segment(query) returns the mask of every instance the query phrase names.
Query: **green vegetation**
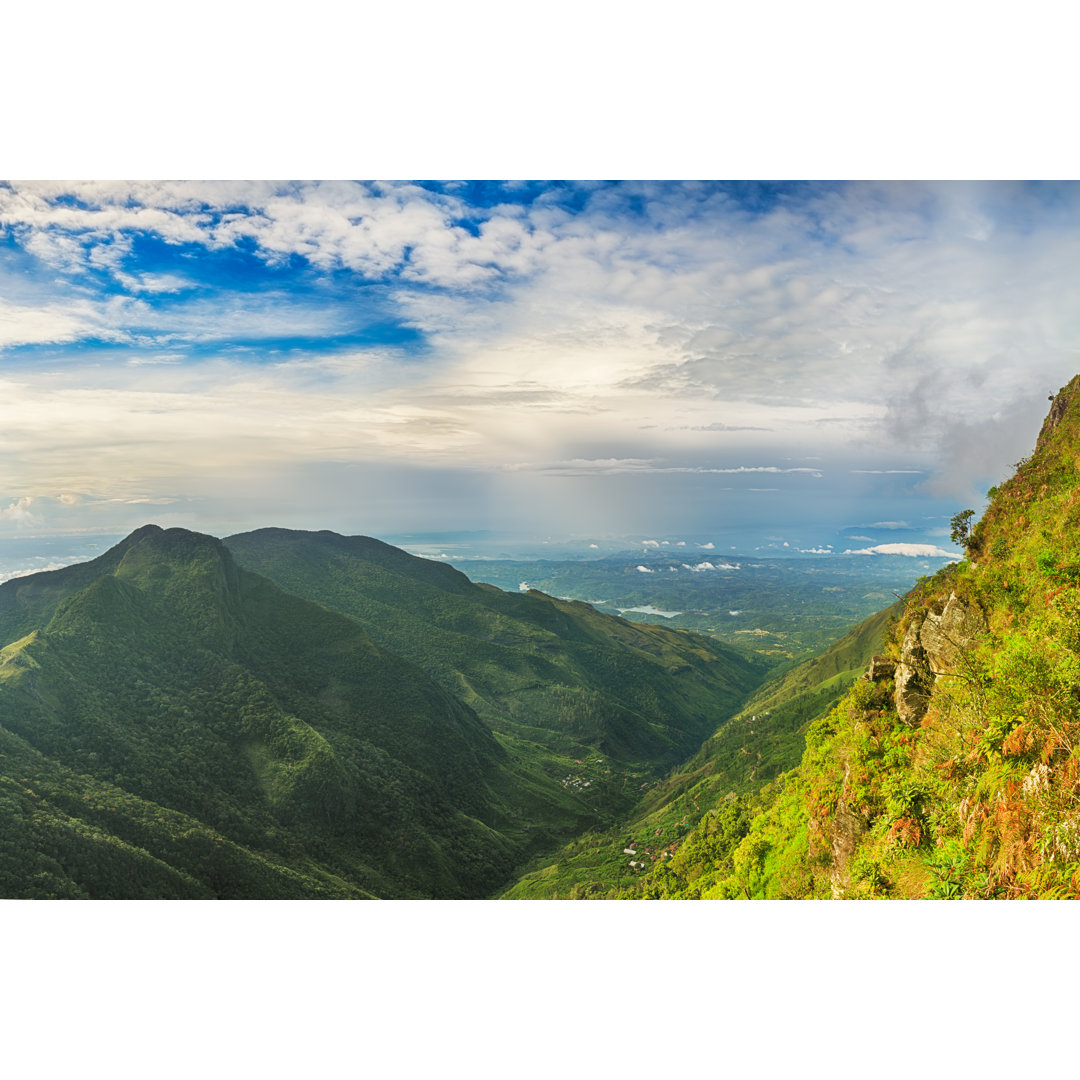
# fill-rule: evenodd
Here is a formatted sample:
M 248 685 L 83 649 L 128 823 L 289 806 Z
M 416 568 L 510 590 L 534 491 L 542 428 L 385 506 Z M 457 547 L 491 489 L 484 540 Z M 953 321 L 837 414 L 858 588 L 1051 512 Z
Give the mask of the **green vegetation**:
M 641 627 L 541 596 L 509 596 L 371 540 L 336 566 L 327 563 L 321 537 L 305 566 L 322 564 L 331 599 L 361 598 L 367 588 L 381 637 L 428 661 L 435 678 L 370 636 L 358 619 L 292 594 L 238 564 L 222 542 L 182 530 L 147 526 L 93 562 L 0 585 L 0 810 L 6 823 L 0 848 L 0 895 L 36 897 L 481 897 L 511 881 L 515 865 L 632 806 L 641 783 L 686 754 L 731 713 L 760 678 L 758 665 L 686 632 Z M 311 538 L 291 534 L 302 550 Z
M 538 592 L 510 593 L 472 582 L 448 565 L 414 557 L 372 538 L 266 529 L 225 540 L 239 563 L 271 579 L 290 592 L 339 611 L 358 621 L 379 645 L 410 660 L 476 711 L 537 793 L 545 788 L 570 817 L 562 836 L 616 820 L 632 806 L 641 787 L 684 758 L 735 711 L 769 668 L 766 663 L 702 636 L 665 627 L 642 625 L 598 612 L 587 604 L 557 600 Z M 536 808 L 538 814 L 551 816 L 551 809 Z
M 504 895 L 509 898 L 698 898 L 718 873 L 720 834 L 726 844 L 744 836 L 753 812 L 761 810 L 773 788 L 767 785 L 798 764 L 805 747 L 804 734 L 809 724 L 829 711 L 863 672 L 903 605 L 897 604 L 861 623 L 823 654 L 776 674 L 754 693 L 738 713 L 703 743 L 697 753 L 658 782 L 643 786 L 638 805 L 617 825 L 580 836 L 543 864 L 538 861 Z
M 989 509 L 968 532 L 972 512 L 959 513 L 953 524 L 970 560 L 940 571 L 914 589 L 887 639 L 887 657 L 873 667 L 876 678 L 860 678 L 836 707 L 808 727 L 803 761 L 758 794 L 759 807 L 733 851 L 700 858 L 694 868 L 711 873 L 704 888 L 684 873 L 674 884 L 667 870 L 652 870 L 639 881 L 636 893 L 712 897 L 1080 898 L 1080 408 L 1079 376 L 1058 394 L 1032 456 L 1019 463 L 1015 475 L 992 491 Z M 684 850 L 705 849 L 708 836 L 719 830 L 725 838 L 744 826 L 704 818 L 684 843 Z
M 129 545 L 113 571 L 60 601 L 47 624 L 4 650 L 0 672 L 0 723 L 6 747 L 0 774 L 26 828 L 13 830 L 0 880 L 5 895 L 23 894 L 28 866 L 50 851 L 56 895 L 129 896 L 128 877 L 144 875 L 146 861 L 187 881 L 188 896 L 459 896 L 485 894 L 511 871 L 514 843 L 498 827 L 514 810 L 497 792 L 508 787 L 506 754 L 472 712 L 403 660 L 378 649 L 353 621 L 283 593 L 270 583 L 238 568 L 220 542 L 180 530 L 156 530 Z M 90 882 L 86 877 L 88 836 L 108 848 L 116 873 Z
M 226 541 L 148 525 L 91 563 L 0 584 L 0 895 L 16 897 L 209 897 L 942 898 L 1080 897 L 1080 375 L 1058 394 L 1032 456 L 992 492 L 982 520 L 960 511 L 952 532 L 969 557 L 919 581 L 903 602 L 879 611 L 820 653 L 785 663 L 672 626 L 634 623 L 537 592 L 507 593 L 368 538 L 262 529 Z

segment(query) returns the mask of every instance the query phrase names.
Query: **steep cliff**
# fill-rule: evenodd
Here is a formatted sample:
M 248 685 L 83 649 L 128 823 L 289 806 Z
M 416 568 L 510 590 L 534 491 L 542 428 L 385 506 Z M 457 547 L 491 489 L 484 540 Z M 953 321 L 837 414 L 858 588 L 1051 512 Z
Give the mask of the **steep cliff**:
M 802 765 L 761 792 L 762 806 L 730 860 L 734 872 L 702 896 L 963 898 L 1080 897 L 1080 399 L 1080 375 L 1057 394 L 1031 457 L 1017 464 L 1015 476 L 989 492 L 989 507 L 966 538 L 966 559 L 919 583 L 881 654 L 831 713 L 809 726 Z

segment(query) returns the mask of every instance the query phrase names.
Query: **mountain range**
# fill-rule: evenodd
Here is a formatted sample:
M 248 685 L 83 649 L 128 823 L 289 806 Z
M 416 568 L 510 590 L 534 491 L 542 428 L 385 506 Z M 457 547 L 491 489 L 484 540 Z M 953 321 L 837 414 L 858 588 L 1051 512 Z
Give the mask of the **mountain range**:
M 924 579 L 905 597 L 808 659 L 783 663 L 690 630 L 637 623 L 533 590 L 512 594 L 368 537 L 268 528 L 220 539 L 183 529 L 146 525 L 94 560 L 0 584 L 0 896 L 20 898 L 736 898 L 1080 896 L 1080 375 L 1057 394 L 1030 458 L 989 495 L 986 513 L 959 512 L 952 528 L 967 557 Z
M 491 895 L 529 855 L 626 810 L 642 783 L 691 752 L 759 681 L 759 664 L 702 636 L 632 623 L 538 594 L 521 596 L 474 584 L 451 567 L 416 558 L 369 538 L 264 530 L 223 541 L 184 530 L 145 526 L 94 561 L 6 582 L 0 591 L 0 811 L 8 825 L 0 854 L 0 894 L 11 897 L 474 897 Z

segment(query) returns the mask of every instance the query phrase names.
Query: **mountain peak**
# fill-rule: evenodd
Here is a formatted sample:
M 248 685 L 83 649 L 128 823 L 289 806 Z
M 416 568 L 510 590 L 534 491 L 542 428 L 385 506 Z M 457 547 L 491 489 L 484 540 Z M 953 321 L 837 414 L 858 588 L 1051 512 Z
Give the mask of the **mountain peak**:
M 1076 396 L 1076 392 L 1080 387 L 1080 375 L 1077 375 L 1051 399 L 1051 407 L 1039 433 L 1036 444 L 1036 452 L 1042 450 L 1067 414 Z

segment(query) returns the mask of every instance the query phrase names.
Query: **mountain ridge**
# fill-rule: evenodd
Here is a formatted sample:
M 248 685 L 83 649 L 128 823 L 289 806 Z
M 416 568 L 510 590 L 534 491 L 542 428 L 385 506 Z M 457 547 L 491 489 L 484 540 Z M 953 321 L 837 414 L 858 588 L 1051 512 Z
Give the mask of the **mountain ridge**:
M 91 563 L 8 582 L 2 592 L 0 654 L 0 771 L 13 840 L 0 855 L 0 892 L 9 896 L 138 896 L 457 897 L 489 895 L 509 879 L 515 864 L 631 798 L 633 775 L 656 769 L 703 722 L 724 719 L 712 693 L 725 659 L 695 639 L 649 630 L 548 598 L 508 596 L 472 583 L 452 568 L 419 560 L 378 541 L 308 533 L 298 539 L 361 557 L 387 595 L 398 597 L 411 579 L 412 603 L 431 602 L 451 628 L 479 618 L 486 632 L 532 641 L 536 655 L 519 655 L 516 696 L 532 709 L 518 738 L 493 731 L 460 696 L 375 640 L 358 619 L 288 591 L 239 563 L 224 542 L 189 530 L 143 526 Z M 668 702 L 665 722 L 638 712 L 637 698 L 603 706 L 603 694 L 574 683 L 599 657 L 605 657 L 617 682 L 625 674 L 641 701 Z M 590 731 L 567 734 L 565 716 L 594 698 L 624 760 L 609 764 Z M 561 670 L 560 703 L 546 700 L 538 671 Z M 727 692 L 732 705 L 753 680 L 745 663 Z M 535 730 L 556 750 L 529 740 Z M 269 530 L 262 539 L 281 541 L 282 531 Z

